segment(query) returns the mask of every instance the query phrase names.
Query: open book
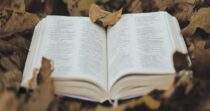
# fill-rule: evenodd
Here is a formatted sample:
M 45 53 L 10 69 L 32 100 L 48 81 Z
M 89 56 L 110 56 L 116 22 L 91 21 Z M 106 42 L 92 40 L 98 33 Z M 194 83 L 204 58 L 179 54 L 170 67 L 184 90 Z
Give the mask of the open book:
M 21 86 L 28 87 L 28 83 L 32 77 L 33 69 L 41 67 L 41 60 L 43 56 L 54 61 L 54 71 L 52 75 L 55 81 L 55 85 L 56 93 L 67 96 L 100 102 L 108 100 L 128 99 L 129 98 L 143 95 L 154 89 L 164 89 L 168 87 L 168 85 L 172 83 L 175 75 L 175 70 L 173 64 L 172 55 L 176 50 L 183 53 L 187 53 L 187 51 L 177 20 L 166 12 L 155 12 L 151 13 L 129 14 L 124 14 L 118 22 L 113 26 L 105 29 L 91 22 L 91 20 L 87 17 L 48 16 L 39 22 L 35 29 L 25 67 Z

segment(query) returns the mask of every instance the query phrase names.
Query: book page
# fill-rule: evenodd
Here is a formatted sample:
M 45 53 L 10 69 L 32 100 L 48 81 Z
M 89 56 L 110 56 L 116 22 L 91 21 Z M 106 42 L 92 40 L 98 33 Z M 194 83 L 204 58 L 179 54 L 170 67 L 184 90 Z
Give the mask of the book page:
M 121 19 L 112 27 L 108 31 L 108 67 L 109 73 L 108 77 L 109 81 L 109 89 L 115 81 L 121 77 L 129 73 L 130 74 L 163 74 L 174 73 L 175 71 L 173 67 L 172 55 L 174 50 L 172 42 L 170 38 L 169 30 L 167 25 L 165 22 L 165 17 L 166 12 L 160 12 L 156 13 L 134 14 L 129 14 L 123 15 Z
M 76 17 L 54 16 L 47 16 L 46 20 L 45 30 L 42 36 L 42 45 L 38 54 L 39 55 L 36 64 L 35 62 L 35 67 L 40 67 L 41 60 L 42 56 L 53 60 L 54 70 L 52 77 L 56 79 L 68 79 L 89 80 L 95 82 L 104 87 L 108 86 L 107 85 L 106 59 L 106 34 L 104 29 L 95 24 L 90 21 L 88 17 Z

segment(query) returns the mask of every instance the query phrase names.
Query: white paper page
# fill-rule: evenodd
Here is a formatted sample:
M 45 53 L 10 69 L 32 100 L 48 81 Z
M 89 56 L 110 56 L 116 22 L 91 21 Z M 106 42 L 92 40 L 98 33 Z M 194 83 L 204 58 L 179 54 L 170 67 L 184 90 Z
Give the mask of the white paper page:
M 106 87 L 107 82 L 106 77 L 107 77 L 106 68 L 106 35 L 104 29 L 94 24 L 86 17 L 76 17 L 54 16 L 48 16 L 46 19 L 46 24 L 45 31 L 43 37 L 43 41 L 37 62 L 35 67 L 40 67 L 41 63 L 41 57 L 43 56 L 53 60 L 54 64 L 54 71 L 52 77 L 63 79 L 69 79 L 67 78 L 74 79 L 72 78 L 79 79 L 84 79 L 97 82 L 100 86 Z
M 24 72 L 23 70 L 23 75 L 21 83 L 21 86 L 28 87 L 28 81 L 32 80 L 30 79 L 33 78 L 33 70 L 34 70 L 33 68 L 36 61 L 37 52 L 39 52 L 39 50 L 38 49 L 41 43 L 42 38 L 40 38 L 40 34 L 43 29 L 44 21 L 44 19 L 38 23 L 34 30 L 34 33 L 32 38 L 33 38 L 31 42 L 30 48 L 28 53 L 27 58 L 25 65 Z
M 122 16 L 118 23 L 108 30 L 108 45 L 109 75 L 108 74 L 109 80 L 109 89 L 113 83 L 119 78 L 129 73 L 133 73 L 138 74 L 138 73 L 145 74 L 161 74 L 174 73 L 175 71 L 173 65 L 172 57 L 173 51 L 172 41 L 170 39 L 169 30 L 165 22 L 164 15 L 167 12 L 159 12 L 155 13 L 135 14 L 127 14 Z

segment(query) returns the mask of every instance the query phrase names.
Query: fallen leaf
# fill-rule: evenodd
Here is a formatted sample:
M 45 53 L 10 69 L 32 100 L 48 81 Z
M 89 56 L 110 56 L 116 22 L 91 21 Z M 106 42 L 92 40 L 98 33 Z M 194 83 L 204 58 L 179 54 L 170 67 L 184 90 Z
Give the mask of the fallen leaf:
M 0 40 L 0 51 L 3 52 L 11 52 L 17 49 L 18 49 L 18 47 L 14 45 L 13 45 L 9 42 L 4 40 Z
M 186 3 L 178 3 L 176 6 L 174 14 L 173 12 L 173 16 L 175 16 L 178 20 L 182 22 L 186 21 L 190 21 L 189 20 L 193 14 L 194 12 L 194 4 Z
M 25 0 L 12 0 L 11 5 L 12 9 L 20 10 L 21 11 L 25 11 Z
M 17 98 L 13 92 L 9 91 L 4 91 L 4 92 L 0 94 L 0 111 L 18 111 L 19 107 L 19 103 Z
M 19 90 L 21 80 L 22 74 L 19 70 L 11 70 L 9 71 L 4 73 L 0 75 L 0 92 L 2 92 L 6 90 L 7 89 L 12 88 L 14 90 L 18 91 L 18 88 Z
M 160 11 L 163 11 L 170 7 L 172 7 L 174 4 L 174 0 L 154 0 L 155 3 Z
M 159 0 L 140 0 L 141 2 L 141 7 L 143 12 L 151 12 L 158 11 L 158 6 L 157 8 L 156 2 Z
M 186 95 L 190 92 L 193 87 L 193 76 L 192 71 L 188 70 L 183 70 L 179 72 L 176 76 L 174 83 L 163 93 L 162 98 L 164 99 L 168 99 L 172 97 L 174 95 L 176 95 L 176 92 L 179 87 L 184 87 L 185 89 L 184 94 Z
M 19 51 L 15 52 L 14 50 L 13 55 L 9 56 L 9 59 L 19 68 L 17 69 L 23 70 L 24 68 L 25 61 L 27 56 L 27 54 Z
M 101 25 L 105 27 L 114 25 L 120 18 L 122 15 L 122 9 L 121 9 L 117 11 L 112 13 L 107 11 L 102 10 L 100 7 L 95 4 L 92 4 L 89 11 L 89 16 L 92 22 L 94 22 L 98 23 L 99 22 L 103 24 Z
M 189 21 L 189 20 L 193 14 L 194 13 L 194 9 L 195 7 L 198 3 L 201 4 L 205 1 L 201 0 L 203 1 L 199 0 L 200 1 L 196 0 L 154 0 L 156 4 L 160 11 L 167 11 L 169 12 L 174 16 L 181 22 Z
M 68 8 L 68 11 L 70 15 L 75 15 L 73 16 L 78 15 L 88 16 L 88 12 L 91 5 L 91 4 L 95 3 L 95 0 L 65 0 L 64 3 L 66 3 Z
M 186 37 L 192 36 L 195 33 L 197 28 L 199 28 L 203 29 L 206 33 L 210 33 L 210 15 L 209 11 L 210 13 L 210 8 L 200 8 L 190 19 L 190 24 L 182 30 L 182 34 Z
M 192 51 L 194 52 L 189 52 L 191 53 L 192 63 L 192 69 L 195 77 L 206 78 L 210 78 L 210 64 L 209 66 L 210 62 L 210 49 L 200 49 L 196 48 Z
M 54 93 L 54 88 L 53 79 L 51 78 L 49 78 L 47 79 L 34 90 L 31 97 L 28 101 L 28 102 L 25 107 L 24 106 L 25 111 L 47 111 L 48 108 L 51 102 L 55 98 Z
M 100 7 L 95 4 L 92 4 L 89 10 L 89 16 L 92 21 L 92 22 L 96 22 L 97 20 L 106 16 L 112 12 L 105 11 L 100 8 Z
M 30 45 L 29 41 L 24 37 L 19 34 L 14 34 L 14 37 L 8 41 L 9 43 L 15 46 L 23 49 L 28 50 Z
M 126 111 L 124 110 L 135 108 L 137 106 L 145 105 L 147 107 L 151 110 L 157 110 L 160 106 L 160 101 L 156 100 L 152 97 L 147 95 L 144 96 L 136 100 L 132 100 L 126 103 L 122 104 L 115 108 L 111 108 L 113 107 L 109 108 L 105 107 L 98 105 L 100 106 L 97 106 L 95 111 Z
M 18 67 L 8 58 L 10 57 L 4 57 L 0 58 L 0 66 L 7 70 L 8 71 L 16 69 L 18 69 Z
M 1 10 L 0 12 L 0 16 L 4 16 L 0 20 L 1 27 L 0 28 L 1 28 L 0 33 L 0 38 L 4 36 L 7 36 L 13 34 L 17 32 L 19 32 L 32 29 L 35 27 L 39 20 L 39 17 L 34 14 L 28 13 L 23 11 L 19 11 L 6 9 L 5 10 Z
M 9 0 L 2 0 L 0 3 L 0 10 L 7 9 L 5 8 L 10 8 L 11 5 L 11 1 Z
M 52 71 L 51 61 L 45 58 L 42 59 L 42 64 L 40 70 L 40 72 L 38 74 L 39 77 L 37 78 L 38 84 L 38 85 L 33 92 L 30 99 L 29 98 L 28 102 L 25 107 L 24 106 L 25 111 L 47 111 L 48 108 L 50 104 L 55 98 L 54 88 L 54 84 L 53 80 L 50 76 L 53 70 Z
M 40 65 L 42 65 L 38 74 L 37 79 L 37 84 L 39 84 L 43 83 L 46 79 L 50 78 L 51 75 L 53 71 L 54 70 L 52 65 L 52 61 L 44 57 L 42 59 L 42 64 Z
M 189 69 L 190 65 L 190 63 L 188 59 L 188 54 L 184 54 L 176 51 L 173 55 L 173 61 L 176 72 L 178 72 L 184 69 Z
M 134 1 L 130 1 L 132 2 L 130 6 L 128 7 L 128 11 L 132 13 L 139 13 L 143 11 L 141 7 L 142 4 L 140 0 L 132 0 Z

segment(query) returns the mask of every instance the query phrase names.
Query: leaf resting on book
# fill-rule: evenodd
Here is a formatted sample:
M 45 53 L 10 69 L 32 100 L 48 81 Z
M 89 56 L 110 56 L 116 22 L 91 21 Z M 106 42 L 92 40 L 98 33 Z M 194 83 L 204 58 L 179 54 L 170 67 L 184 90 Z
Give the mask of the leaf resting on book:
M 89 16 L 92 22 L 101 23 L 103 24 L 101 25 L 105 27 L 114 25 L 120 18 L 122 15 L 122 9 L 121 9 L 117 11 L 112 13 L 107 11 L 102 10 L 100 7 L 95 4 L 92 4 L 89 10 Z

